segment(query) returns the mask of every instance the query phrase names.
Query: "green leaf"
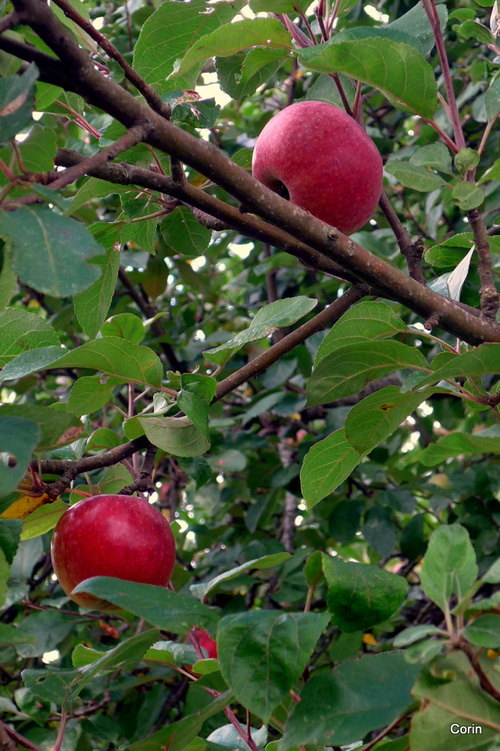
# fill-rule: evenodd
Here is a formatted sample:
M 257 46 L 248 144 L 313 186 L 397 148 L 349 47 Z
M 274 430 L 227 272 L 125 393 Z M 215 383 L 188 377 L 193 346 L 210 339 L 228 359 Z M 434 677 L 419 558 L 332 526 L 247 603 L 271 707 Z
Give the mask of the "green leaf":
M 198 431 L 209 441 L 209 420 L 208 407 L 207 403 L 191 392 L 182 390 L 178 393 L 177 401 L 177 405 L 190 420 Z
M 283 751 L 299 746 L 313 744 L 343 746 L 363 739 L 371 731 L 387 726 L 407 709 L 412 703 L 411 690 L 421 667 L 407 664 L 403 652 L 389 652 L 381 654 L 365 655 L 358 659 L 345 660 L 333 671 L 321 672 L 310 679 L 303 688 L 300 703 L 294 705 L 286 723 L 283 738 L 278 748 Z
M 498 76 L 490 85 L 485 96 L 485 102 L 486 114 L 489 121 L 494 119 L 500 111 L 500 79 Z
M 199 399 L 209 405 L 212 401 L 216 393 L 217 387 L 217 383 L 216 379 L 212 377 L 194 373 L 183 373 L 181 376 L 181 380 L 182 390 L 196 395 Z
M 317 305 L 317 301 L 303 296 L 298 296 L 273 302 L 259 309 L 248 329 L 240 332 L 230 340 L 219 347 L 207 350 L 203 353 L 206 358 L 219 365 L 225 365 L 232 355 L 248 343 L 270 336 L 275 329 L 289 326 L 307 314 Z
M 221 672 L 226 682 L 232 689 L 238 701 L 266 722 L 279 703 L 284 700 L 294 683 L 301 675 L 316 643 L 329 618 L 327 614 L 311 613 L 281 613 L 260 610 L 226 616 L 220 621 L 217 634 Z
M 161 231 L 164 238 L 167 243 L 175 252 L 183 255 L 189 258 L 194 258 L 201 255 L 207 250 L 212 234 L 211 230 L 200 224 L 191 211 L 185 207 L 178 207 L 163 220 L 161 224 Z
M 409 394 L 402 393 L 398 386 L 388 386 L 370 395 L 357 404 L 350 410 L 345 425 L 345 432 L 347 440 L 360 454 L 365 454 L 392 434 L 398 427 L 432 392 L 419 392 L 413 395 L 416 399 L 408 399 Z
M 194 0 L 189 3 L 185 3 L 168 1 L 159 6 L 144 23 L 134 49 L 133 67 L 149 83 L 158 85 L 161 94 L 172 88 L 166 81 L 172 72 L 176 61 L 180 60 L 199 38 L 210 33 L 232 18 L 242 3 L 222 2 L 214 6 L 211 13 L 206 13 L 206 0 Z M 164 32 L 168 29 L 168 35 Z
M 21 536 L 21 540 L 27 540 L 44 534 L 54 528 L 60 518 L 69 506 L 61 500 L 57 499 L 51 503 L 45 504 L 36 509 L 26 517 L 23 522 L 23 527 Z
M 421 583 L 425 593 L 443 610 L 448 610 L 448 602 L 452 594 L 456 594 L 460 601 L 468 592 L 476 580 L 478 573 L 476 558 L 467 530 L 459 524 L 439 527 L 431 535 L 421 572 Z
M 460 355 L 453 356 L 443 365 L 434 370 L 434 372 L 426 378 L 419 382 L 418 389 L 440 381 L 456 377 L 464 377 L 481 376 L 498 371 L 498 364 L 500 361 L 500 344 L 493 344 L 483 344 L 474 349 Z
M 46 652 L 55 649 L 68 635 L 71 632 L 73 625 L 71 617 L 54 609 L 49 609 L 42 611 L 36 611 L 32 613 L 22 621 L 19 627 L 20 632 L 34 638 L 26 641 L 27 643 L 18 645 L 17 650 L 19 655 L 24 658 L 33 657 L 40 657 Z
M 196 599 L 172 592 L 161 587 L 121 580 L 109 577 L 95 577 L 81 582 L 73 591 L 78 592 L 88 592 L 108 601 L 132 613 L 158 628 L 176 633 L 184 633 L 194 626 L 213 629 L 219 618 L 216 612 Z
M 413 690 L 414 697 L 420 702 L 421 710 L 412 717 L 410 736 L 411 751 L 429 751 L 430 748 L 463 751 L 493 751 L 500 732 L 500 707 L 497 701 L 481 689 L 477 677 L 471 669 L 468 660 L 462 652 L 457 651 L 449 654 L 432 666 L 432 669 L 424 669 L 418 678 Z M 467 728 L 468 725 L 474 728 L 474 733 L 460 731 L 461 727 Z M 492 669 L 482 661 L 482 668 L 488 672 Z
M 12 564 L 13 560 L 18 548 L 22 527 L 22 520 L 3 519 L 0 523 L 0 551 L 2 551 L 5 557 L 5 560 L 8 565 Z
M 429 55 L 435 44 L 435 36 L 427 15 L 421 3 L 418 3 L 406 13 L 389 24 L 389 28 L 404 31 L 418 39 L 423 49 L 423 54 Z M 443 33 L 446 27 L 448 14 L 445 4 L 438 4 L 436 8 L 440 23 L 440 27 Z
M 445 240 L 443 243 L 433 246 L 426 251 L 424 257 L 426 262 L 437 268 L 441 268 L 454 269 L 460 262 L 471 248 L 473 244 L 473 238 L 471 233 L 461 233 Z
M 393 642 L 394 647 L 398 648 L 407 646 L 421 640 L 430 635 L 436 635 L 442 633 L 436 626 L 430 624 L 428 625 L 422 625 L 410 627 L 405 629 L 397 635 Z
M 70 669 L 29 669 L 23 670 L 21 674 L 24 684 L 34 696 L 44 701 L 54 702 L 56 705 L 60 705 L 69 692 L 72 681 L 78 676 L 78 671 Z
M 463 632 L 463 636 L 470 642 L 475 645 L 488 648 L 496 649 L 500 647 L 500 615 L 491 613 L 480 616 L 464 628 Z
M 0 606 L 3 606 L 6 600 L 7 595 L 8 591 L 8 583 L 10 571 L 10 567 L 8 563 L 4 552 L 0 548 Z
M 7 496 L 16 488 L 25 475 L 32 457 L 32 453 L 40 441 L 40 431 L 38 425 L 31 420 L 14 416 L 0 415 L 0 453 L 13 458 L 14 466 L 10 466 L 0 457 L 0 496 Z M 0 502 L 0 513 L 7 507 Z
M 448 184 L 442 177 L 435 173 L 431 172 L 424 166 L 418 166 L 408 161 L 401 161 L 394 159 L 385 165 L 385 171 L 392 175 L 404 186 L 420 192 L 430 192 L 448 185 Z
M 461 432 L 452 432 L 441 438 L 437 442 L 426 447 L 420 455 L 419 460 L 424 466 L 430 467 L 444 462 L 451 457 L 472 454 L 500 453 L 500 429 L 498 425 L 480 432 L 472 434 Z
M 424 55 L 424 47 L 418 38 L 410 33 L 394 27 L 390 24 L 382 27 L 378 26 L 369 26 L 357 27 L 345 29 L 337 33 L 334 38 L 334 43 L 337 44 L 347 41 L 360 41 L 369 38 L 388 39 L 395 43 L 404 43 L 413 47 L 421 54 Z
M 323 567 L 329 590 L 327 602 L 334 623 L 344 631 L 351 632 L 365 630 L 389 618 L 400 606 L 404 600 L 408 589 L 408 584 L 404 578 L 371 565 L 352 562 L 345 562 L 338 558 L 333 558 L 323 554 Z
M 198 749 L 192 750 L 190 742 L 198 735 L 205 721 L 222 710 L 229 705 L 233 697 L 231 691 L 226 691 L 197 712 L 188 715 L 182 719 L 172 723 L 146 738 L 128 746 L 128 751 L 173 751 L 198 751 Z M 206 748 L 206 742 L 202 745 Z M 204 747 L 199 751 L 204 751 Z
M 241 574 L 250 569 L 256 569 L 260 570 L 274 567 L 279 565 L 291 557 L 289 553 L 284 552 L 282 553 L 277 553 L 250 560 L 228 571 L 221 574 L 206 582 L 190 585 L 190 590 L 196 598 L 203 600 L 209 592 L 216 588 L 221 583 L 236 578 Z
M 84 376 L 77 379 L 71 389 L 67 405 L 68 410 L 73 414 L 78 416 L 89 415 L 105 406 L 112 401 L 112 392 L 116 386 L 122 384 L 122 379 L 99 375 L 94 376 Z
M 198 456 L 206 452 L 210 446 L 210 441 L 187 416 L 183 417 L 140 417 L 128 421 L 126 427 L 126 433 L 128 437 L 137 437 L 137 433 L 133 435 L 128 430 L 130 423 L 139 424 L 143 432 L 154 445 L 173 456 L 186 457 Z
M 500 582 L 500 557 L 490 567 L 486 572 L 481 578 L 481 582 L 492 583 L 496 584 Z
M 134 344 L 138 344 L 145 338 L 145 328 L 139 316 L 129 313 L 120 313 L 108 319 L 102 327 L 101 331 L 102 337 L 114 336 L 119 337 Z
M 235 99 L 240 99 L 254 94 L 258 87 L 270 79 L 274 74 L 283 60 L 283 53 L 281 49 L 265 48 L 258 47 L 247 51 L 242 51 L 230 56 L 217 58 L 216 66 L 221 88 L 230 96 Z M 240 153 L 239 160 L 244 155 Z M 238 162 L 233 156 L 233 160 Z
M 332 328 L 321 343 L 317 351 L 314 364 L 315 368 L 323 358 L 335 350 L 350 344 L 378 339 L 385 339 L 408 328 L 387 303 L 372 301 L 362 301 L 349 309 Z
M 464 175 L 470 170 L 474 168 L 479 164 L 480 156 L 476 150 L 469 148 L 462 148 L 454 155 L 454 162 L 456 169 Z
M 97 259 L 96 263 L 101 269 L 101 276 L 84 291 L 75 296 L 74 301 L 75 315 L 87 336 L 94 338 L 98 333 L 107 316 L 115 288 L 120 262 L 120 252 L 114 245 L 114 233 L 110 239 L 110 247 L 106 242 L 106 255 Z
M 409 160 L 412 165 L 427 167 L 453 176 L 451 153 L 444 144 L 439 143 L 435 143 L 420 147 L 413 153 Z
M 266 18 L 254 18 L 226 24 L 200 38 L 187 52 L 184 56 L 175 72 L 183 75 L 189 73 L 192 68 L 214 57 L 220 57 L 232 55 L 241 50 L 261 46 L 270 49 L 276 48 L 283 49 L 283 54 L 292 48 L 292 44 L 290 34 L 278 20 Z
M 321 359 L 307 382 L 307 406 L 310 407 L 330 402 L 361 391 L 369 382 L 399 370 L 409 368 L 427 371 L 428 367 L 425 358 L 419 350 L 396 341 L 362 341 L 341 347 Z
M 124 382 L 134 382 L 157 387 L 162 383 L 163 367 L 157 355 L 147 347 L 126 342 L 119 337 L 107 337 L 103 339 L 96 339 L 64 354 L 63 348 L 47 347 L 21 354 L 13 360 L 2 370 L 1 375 L 4 380 L 16 379 L 45 368 L 58 367 L 76 367 L 98 370 L 107 375 L 117 376 Z
M 77 675 L 72 682 L 69 702 L 73 703 L 86 685 L 90 681 L 101 672 L 115 670 L 131 671 L 143 657 L 154 642 L 158 640 L 160 633 L 156 630 L 148 630 L 124 640 L 114 648 L 101 654 L 99 658 L 79 668 Z
M 460 182 L 453 188 L 452 195 L 457 204 L 462 210 L 467 211 L 474 209 L 481 205 L 485 199 L 486 195 L 483 189 L 470 182 Z
M 20 629 L 15 626 L 0 623 L 0 646 L 6 646 L 27 643 L 35 643 L 35 637 L 28 634 L 23 633 Z
M 421 54 L 412 46 L 387 39 L 371 38 L 365 40 L 322 44 L 299 51 L 299 58 L 305 66 L 323 73 L 345 73 L 367 84 L 379 89 L 402 109 L 428 118 L 432 117 L 437 106 L 437 87 L 432 68 Z
M 483 44 L 489 45 L 494 43 L 494 39 L 489 29 L 482 24 L 474 20 L 466 20 L 465 22 L 457 26 L 457 31 L 460 36 L 469 39 L 475 39 Z
M 11 309 L 0 311 L 0 368 L 23 351 L 51 345 L 59 345 L 59 339 L 56 332 L 50 323 L 41 317 L 21 309 Z
M 46 206 L 19 207 L 15 212 L 1 212 L 0 217 L 0 235 L 10 240 L 11 246 L 13 268 L 24 283 L 43 293 L 56 297 L 65 297 L 73 295 L 89 287 L 99 276 L 98 267 L 88 265 L 88 260 L 103 254 L 103 249 L 81 223 L 55 213 Z
M 5 404 L 0 406 L 0 416 L 9 416 L 18 417 L 35 422 L 40 430 L 40 437 L 37 447 L 38 451 L 45 451 L 60 447 L 67 443 L 72 442 L 83 429 L 81 422 L 75 416 L 48 406 L 23 404 L 17 404 Z
M 34 107 L 35 97 L 35 82 L 38 77 L 38 68 L 32 63 L 22 74 L 0 79 L 0 144 L 12 140 L 16 134 L 30 125 L 31 121 L 31 114 Z
M 335 490 L 351 473 L 363 458 L 359 452 L 355 450 L 347 440 L 343 428 L 333 433 L 325 439 L 316 443 L 309 451 L 305 457 L 302 466 L 300 476 L 302 494 L 309 509 L 317 503 Z

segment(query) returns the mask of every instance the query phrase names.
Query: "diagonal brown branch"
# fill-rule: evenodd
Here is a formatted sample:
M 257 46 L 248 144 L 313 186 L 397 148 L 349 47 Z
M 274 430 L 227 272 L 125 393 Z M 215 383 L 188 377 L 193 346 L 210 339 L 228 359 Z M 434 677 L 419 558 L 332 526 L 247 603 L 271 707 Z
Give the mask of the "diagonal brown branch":
M 13 0 L 14 8 L 60 58 L 64 68 L 72 69 L 72 82 L 69 88 L 120 121 L 127 128 L 141 124 L 150 128 L 147 143 L 184 162 L 218 184 L 242 202 L 250 210 L 282 228 L 323 255 L 335 261 L 385 297 L 401 302 L 426 320 L 437 321 L 440 327 L 472 344 L 488 341 L 500 341 L 500 326 L 489 320 L 467 313 L 452 301 L 426 288 L 386 262 L 378 258 L 333 228 L 326 225 L 298 207 L 294 206 L 258 182 L 211 144 L 178 128 L 141 103 L 114 82 L 96 71 L 89 57 L 78 45 L 71 34 L 57 20 L 48 6 L 35 0 Z

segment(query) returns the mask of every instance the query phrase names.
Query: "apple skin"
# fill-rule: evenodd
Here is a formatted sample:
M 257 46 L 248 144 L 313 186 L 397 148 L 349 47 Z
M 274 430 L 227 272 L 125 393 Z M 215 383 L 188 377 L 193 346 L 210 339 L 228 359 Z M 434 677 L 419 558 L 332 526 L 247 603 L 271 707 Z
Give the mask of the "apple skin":
M 209 634 L 203 629 L 198 629 L 193 632 L 198 642 L 199 646 L 205 649 L 209 658 L 217 658 L 218 655 L 217 642 L 211 638 Z
M 253 153 L 252 170 L 253 176 L 268 187 L 347 235 L 359 230 L 372 216 L 377 206 L 382 190 L 383 165 L 381 157 L 374 143 L 356 121 L 341 109 L 329 103 L 311 100 L 295 103 L 282 110 L 267 123 L 257 139 Z
M 51 554 L 54 571 L 64 592 L 77 603 L 85 608 L 109 611 L 120 609 L 107 601 L 87 593 L 72 594 L 72 590 L 82 581 L 90 577 L 105 576 L 165 587 L 169 581 L 175 564 L 176 548 L 174 537 L 168 522 L 157 509 L 141 498 L 124 495 L 101 495 L 87 498 L 70 507 L 59 520 L 54 530 L 51 543 Z

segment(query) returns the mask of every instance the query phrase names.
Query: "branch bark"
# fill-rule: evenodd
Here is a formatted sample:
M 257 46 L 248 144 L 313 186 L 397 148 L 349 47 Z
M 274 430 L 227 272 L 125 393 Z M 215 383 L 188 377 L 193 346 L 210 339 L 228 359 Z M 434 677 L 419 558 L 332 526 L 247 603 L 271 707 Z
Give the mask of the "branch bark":
M 149 133 L 146 143 L 184 162 L 218 184 L 243 203 L 245 207 L 286 231 L 327 258 L 331 259 L 374 289 L 382 296 L 397 300 L 426 320 L 437 321 L 440 327 L 472 344 L 486 342 L 500 342 L 500 326 L 494 322 L 466 312 L 452 301 L 430 290 L 381 259 L 376 257 L 341 233 L 290 203 L 262 185 L 211 144 L 180 129 L 137 100 L 117 84 L 96 71 L 88 55 L 80 48 L 70 32 L 61 25 L 48 6 L 35 0 L 14 0 L 13 6 L 22 18 L 60 58 L 63 70 L 71 70 L 72 74 L 69 89 L 81 95 L 91 104 L 105 111 L 128 128 L 138 125 L 144 125 Z

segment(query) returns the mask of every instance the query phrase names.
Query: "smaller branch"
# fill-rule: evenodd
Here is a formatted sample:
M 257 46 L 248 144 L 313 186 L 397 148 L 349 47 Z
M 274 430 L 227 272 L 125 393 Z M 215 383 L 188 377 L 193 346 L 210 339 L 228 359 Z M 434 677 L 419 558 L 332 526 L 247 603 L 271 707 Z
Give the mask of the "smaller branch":
M 44 751 L 39 746 L 33 743 L 23 736 L 19 734 L 13 729 L 11 728 L 0 719 L 0 726 L 6 735 L 10 737 L 17 744 L 31 751 Z
M 218 401 L 236 388 L 252 378 L 260 375 L 285 354 L 293 349 L 315 333 L 324 329 L 336 322 L 351 306 L 367 294 L 365 287 L 351 287 L 339 298 L 332 303 L 327 308 L 294 331 L 243 367 L 220 382 L 213 401 Z
M 152 478 L 155 465 L 155 460 L 157 451 L 156 447 L 151 445 L 147 448 L 142 467 L 137 479 L 131 484 L 127 486 L 120 491 L 120 494 L 125 495 L 130 495 L 135 492 L 152 493 L 155 489 Z
M 106 164 L 114 159 L 120 154 L 132 147 L 141 142 L 146 135 L 146 128 L 143 124 L 132 127 L 122 136 L 112 144 L 80 163 L 66 169 L 59 178 L 47 186 L 52 189 L 60 189 L 74 182 L 88 172 L 101 166 Z
M 412 242 L 408 232 L 400 220 L 397 214 L 384 191 L 379 202 L 379 206 L 384 214 L 395 236 L 401 252 L 407 260 L 409 275 L 414 279 L 424 285 L 425 283 L 422 267 L 423 246 L 421 239 L 415 243 Z
M 20 20 L 17 12 L 13 11 L 8 15 L 4 18 L 0 20 L 0 34 L 7 30 L 11 29 L 20 23 Z
M 474 651 L 470 644 L 463 639 L 461 639 L 458 645 L 458 647 L 466 656 L 479 680 L 482 689 L 498 701 L 500 701 L 500 692 L 492 683 L 481 665 L 478 653 Z
M 65 460 L 41 460 L 40 469 L 42 473 L 62 475 L 60 479 L 54 483 L 47 483 L 44 488 L 48 495 L 55 498 L 53 489 L 57 490 L 57 495 L 59 495 L 70 486 L 71 482 L 78 474 L 114 465 L 137 452 L 149 447 L 149 442 L 145 435 L 112 449 L 108 452 L 94 456 L 87 456 L 73 462 Z M 35 470 L 39 469 L 38 461 L 32 464 Z
M 412 707 L 398 717 L 391 723 L 378 735 L 371 741 L 367 745 L 362 747 L 359 751 L 369 751 L 376 746 L 379 742 L 393 731 L 397 727 L 401 724 L 406 717 L 414 711 L 414 708 Z
M 431 119 L 424 119 L 439 135 L 444 142 L 450 149 L 455 155 L 460 149 L 454 142 L 442 129 L 435 120 Z
M 484 223 L 478 209 L 471 209 L 467 214 L 473 233 L 479 261 L 479 271 L 481 282 L 481 287 L 480 291 L 481 299 L 481 310 L 483 317 L 495 321 L 497 312 L 499 307 L 499 294 L 495 285 L 493 274 L 492 262 L 488 237 Z
M 478 148 L 478 155 L 482 156 L 486 146 L 487 140 L 495 124 L 497 119 L 500 115 L 499 111 L 487 124 L 482 137 L 480 144 Z
M 137 89 L 144 97 L 150 106 L 159 114 L 169 120 L 171 113 L 171 107 L 164 103 L 153 87 L 148 84 L 144 80 L 123 57 L 116 47 L 94 27 L 92 23 L 81 16 L 72 6 L 68 0 L 52 0 L 65 14 L 69 18 L 87 33 L 106 53 L 110 58 L 115 60 L 123 70 L 126 77 Z
M 453 128 L 456 145 L 459 150 L 465 148 L 465 140 L 461 124 L 456 100 L 444 41 L 441 29 L 439 16 L 437 10 L 436 5 L 434 0 L 422 0 L 422 4 L 427 15 L 434 34 L 437 52 L 440 60 L 441 68 L 446 90 L 450 117 Z

